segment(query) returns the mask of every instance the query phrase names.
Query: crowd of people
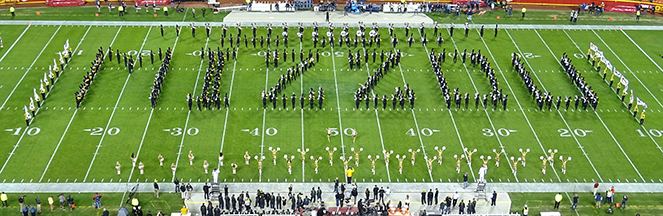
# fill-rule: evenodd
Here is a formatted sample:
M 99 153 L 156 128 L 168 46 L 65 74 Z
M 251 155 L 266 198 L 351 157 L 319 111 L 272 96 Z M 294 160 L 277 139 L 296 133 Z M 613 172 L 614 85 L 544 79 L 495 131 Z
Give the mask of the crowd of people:
M 40 196 L 38 195 L 35 196 L 33 202 L 29 201 L 30 198 L 26 195 L 19 195 L 16 199 L 20 215 L 27 216 L 33 216 L 40 215 L 45 211 L 42 208 L 42 201 Z M 61 193 L 56 196 L 48 196 L 46 200 L 48 205 L 48 211 L 51 212 L 55 211 L 57 209 L 72 211 L 78 208 L 77 203 L 72 195 L 68 195 Z M 94 208 L 98 209 L 102 209 L 101 205 L 102 203 L 102 195 L 98 193 L 94 193 L 92 197 L 92 203 Z M 2 207 L 9 207 L 10 196 L 4 192 L 0 192 L 0 199 L 2 203 Z M 104 207 L 102 212 L 106 212 L 105 215 L 108 215 L 108 211 Z

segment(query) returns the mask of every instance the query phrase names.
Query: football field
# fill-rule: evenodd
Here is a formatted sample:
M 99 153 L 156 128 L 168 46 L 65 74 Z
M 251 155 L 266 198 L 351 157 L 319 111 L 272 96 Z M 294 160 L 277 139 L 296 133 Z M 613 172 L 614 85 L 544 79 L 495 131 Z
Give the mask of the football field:
M 0 31 L 5 46 L 0 51 L 0 179 L 3 183 L 40 182 L 129 182 L 172 181 L 173 177 L 195 182 L 206 182 L 212 177 L 203 170 L 203 160 L 208 160 L 211 169 L 217 167 L 219 151 L 225 155 L 220 177 L 223 182 L 330 182 L 345 175 L 342 157 L 352 159 L 348 164 L 356 167 L 355 179 L 360 182 L 459 182 L 466 171 L 473 182 L 479 178 L 477 172 L 489 155 L 487 182 L 581 182 L 662 183 L 663 174 L 658 168 L 663 157 L 663 102 L 663 44 L 656 39 L 663 34 L 660 30 L 580 29 L 570 27 L 521 29 L 501 27 L 495 37 L 493 26 L 487 26 L 483 38 L 475 27 L 465 36 L 461 25 L 457 25 L 452 38 L 446 26 L 439 28 L 445 42 L 438 47 L 432 28 L 425 28 L 428 45 L 420 43 L 421 34 L 415 24 L 409 31 L 416 41 L 409 47 L 404 27 L 394 29 L 400 43 L 393 50 L 387 28 L 381 27 L 382 47 L 314 46 L 311 39 L 312 27 L 305 27 L 303 43 L 297 39 L 297 27 L 289 25 L 289 45 L 271 43 L 271 48 L 239 44 L 236 60 L 227 59 L 221 77 L 221 95 L 229 94 L 230 107 L 210 110 L 187 109 L 186 94 L 200 95 L 208 65 L 208 58 L 201 58 L 201 50 L 226 51 L 230 45 L 227 38 L 222 47 L 220 27 L 214 27 L 208 39 L 203 26 L 198 26 L 195 39 L 188 27 L 183 27 L 180 36 L 175 36 L 175 27 L 164 27 L 165 37 L 158 26 L 99 26 L 91 25 L 2 25 Z M 540 90 L 564 97 L 582 95 L 558 62 L 564 52 L 600 98 L 597 110 L 565 108 L 539 109 L 517 72 L 510 66 L 513 52 L 523 56 L 523 63 Z M 380 66 L 379 53 L 401 50 L 403 57 L 400 64 L 389 71 L 374 89 L 376 95 L 391 95 L 396 87 L 407 85 L 416 92 L 416 106 L 392 109 L 391 100 L 386 108 L 361 105 L 356 110 L 353 93 Z M 629 82 L 629 89 L 647 105 L 645 125 L 637 124 L 642 107 L 636 117 L 626 107 L 628 96 L 623 103 L 615 92 L 616 84 L 609 86 L 610 74 L 605 81 L 586 58 L 590 43 L 596 44 Z M 475 109 L 474 94 L 490 94 L 491 84 L 479 67 L 452 60 L 453 50 L 478 50 L 489 59 L 500 88 L 509 98 L 506 110 L 480 105 Z M 73 57 L 55 83 L 31 125 L 26 127 L 23 111 L 48 69 L 67 39 L 73 50 Z M 276 84 L 280 76 L 300 60 L 290 61 L 292 49 L 319 54 L 318 63 L 284 88 L 288 103 L 284 110 L 280 96 L 276 107 L 263 108 L 260 93 Z M 130 75 L 122 62 L 106 59 L 80 108 L 76 108 L 74 96 L 99 47 L 143 57 L 142 65 Z M 441 66 L 449 87 L 470 95 L 469 106 L 447 108 L 428 57 L 431 52 L 439 53 L 443 48 L 449 55 Z M 148 99 L 155 75 L 161 63 L 157 57 L 150 63 L 150 52 L 170 47 L 175 51 L 157 106 L 152 108 Z M 293 110 L 289 95 L 301 95 L 320 88 L 326 93 L 322 107 L 300 109 L 299 100 Z M 365 52 L 378 52 L 377 61 L 361 62 L 362 67 L 349 68 L 347 55 Z M 264 55 L 269 50 L 288 51 L 277 67 L 265 65 Z M 146 165 L 143 175 L 131 163 L 132 152 Z M 543 175 L 541 156 L 547 157 L 554 153 L 554 166 L 547 166 Z M 523 150 L 527 163 L 514 164 L 509 158 L 520 158 Z M 562 173 L 560 156 L 569 159 L 566 173 Z M 283 155 L 294 156 L 290 174 Z M 401 174 L 396 155 L 406 156 Z M 251 39 L 251 27 L 244 26 L 241 34 Z M 377 157 L 373 174 L 368 156 Z M 267 28 L 259 27 L 257 37 L 266 36 Z M 265 156 L 261 174 L 256 159 Z M 237 36 L 237 28 L 232 24 L 227 33 Z M 165 157 L 164 167 L 159 167 L 158 154 Z M 274 166 L 271 149 L 279 149 Z M 115 161 L 121 163 L 121 174 L 116 174 Z M 321 158 L 317 174 L 313 158 Z M 237 163 L 237 174 L 232 174 L 231 163 Z M 333 32 L 337 39 L 341 28 L 337 25 Z M 277 24 L 273 32 L 280 35 L 282 28 Z M 189 165 L 189 151 L 194 155 L 193 165 Z M 320 28 L 320 36 L 328 32 L 325 26 Z M 249 165 L 245 164 L 245 153 L 250 155 Z M 392 154 L 385 162 L 385 151 Z M 413 165 L 411 151 L 417 155 Z M 174 176 L 170 166 L 175 163 Z

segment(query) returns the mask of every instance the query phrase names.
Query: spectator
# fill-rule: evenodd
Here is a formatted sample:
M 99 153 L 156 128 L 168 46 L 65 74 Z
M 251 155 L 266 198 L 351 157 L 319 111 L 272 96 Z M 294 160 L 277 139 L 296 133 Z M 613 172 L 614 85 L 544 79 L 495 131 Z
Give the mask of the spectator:
M 102 195 L 98 193 L 95 193 L 92 199 L 93 199 L 93 207 L 94 205 L 95 209 L 97 209 L 101 208 L 102 202 L 101 203 Z
M 159 194 L 160 190 L 159 185 L 156 179 L 155 180 L 153 184 L 154 192 L 155 197 L 158 198 L 159 198 Z
M 491 206 L 496 206 L 496 203 L 497 195 L 496 191 L 493 191 L 491 199 Z
M 595 196 L 594 201 L 595 199 L 595 204 L 596 208 L 600 208 L 601 207 L 601 203 L 603 199 L 603 198 L 600 193 L 596 193 Z
M 622 199 L 621 204 L 621 208 L 624 209 L 625 209 L 627 204 L 628 198 L 629 197 L 625 194 Z
M 607 190 L 609 191 L 606 191 L 606 197 L 605 201 L 610 204 L 612 205 L 613 201 L 613 192 L 611 190 Z
M 54 200 L 52 196 L 49 196 L 47 199 L 51 212 L 52 211 L 54 210 Z
M 577 205 L 579 201 L 579 197 L 577 193 L 574 193 L 574 195 L 572 199 L 572 208 L 574 211 L 577 207 Z
M 469 180 L 468 174 L 466 171 L 463 176 L 463 187 L 464 189 L 468 187 L 468 178 Z
M 563 198 L 561 194 L 562 193 L 557 193 L 559 194 L 556 194 L 554 198 L 555 200 L 554 208 L 557 209 L 559 209 L 560 204 Z
M 20 209 L 24 209 L 25 205 L 25 195 L 21 196 L 19 196 L 18 199 L 19 207 Z
M 524 7 L 521 9 L 522 16 L 521 19 L 524 19 L 526 14 L 527 9 Z
M 38 195 L 35 199 L 36 208 L 38 213 L 41 213 L 41 201 Z
M 23 216 L 27 216 L 29 215 L 29 211 L 28 206 L 23 206 L 20 208 L 20 212 L 21 212 Z
M 60 193 L 58 197 L 60 205 L 60 208 L 64 208 L 65 207 L 65 203 L 66 201 L 65 197 L 63 193 Z
M 183 215 L 187 215 L 189 210 L 186 206 L 183 206 L 180 210 L 180 214 Z
M 37 208 L 35 206 L 31 206 L 29 210 L 30 211 L 30 215 L 32 216 L 36 216 L 37 214 Z
M 5 192 L 1 192 L 3 193 L 0 193 L 0 201 L 2 202 L 2 206 L 4 207 L 8 207 L 8 197 L 6 193 Z
M 345 173 L 346 175 L 347 180 L 347 184 L 352 184 L 352 177 L 355 171 L 353 168 L 353 167 L 350 166 L 346 171 Z

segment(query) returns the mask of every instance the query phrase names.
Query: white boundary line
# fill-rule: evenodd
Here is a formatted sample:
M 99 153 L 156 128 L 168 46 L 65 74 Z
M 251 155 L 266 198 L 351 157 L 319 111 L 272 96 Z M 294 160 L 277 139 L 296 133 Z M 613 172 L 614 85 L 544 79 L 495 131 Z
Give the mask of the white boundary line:
M 187 111 L 187 116 L 183 130 L 182 137 L 177 155 L 176 163 L 175 164 L 177 168 L 179 165 L 179 161 L 181 157 L 183 145 L 184 145 L 184 141 L 187 133 L 186 132 L 188 129 L 188 125 L 190 117 L 191 110 Z M 192 95 L 195 95 L 195 91 L 196 91 L 199 79 L 200 73 L 202 69 L 205 57 L 203 57 L 200 61 L 200 63 L 194 86 Z M 205 45 L 203 50 L 207 50 L 209 42 L 209 38 L 207 38 L 205 44 Z M 176 169 L 171 180 L 171 181 L 175 181 L 176 173 L 177 169 Z M 176 42 L 175 46 L 177 44 L 177 40 L 176 38 Z M 173 52 L 171 53 L 174 53 L 174 49 L 173 47 Z
M 129 80 L 130 79 L 132 74 L 128 73 L 122 88 L 114 106 L 108 121 L 104 129 L 101 137 L 98 144 L 97 145 L 95 152 L 84 177 L 83 182 L 87 181 L 87 179 L 98 154 L 101 147 L 104 139 L 108 133 L 108 128 L 109 128 L 112 121 L 115 113 L 120 102 L 127 85 Z M 144 39 L 143 44 L 143 46 L 145 42 L 149 36 L 149 35 L 151 31 L 152 27 L 150 27 Z
M 63 26 L 61 25 L 60 25 L 51 36 L 49 40 L 47 42 L 43 47 L 37 56 L 23 74 L 10 93 L 6 98 L 0 107 L 0 110 L 3 109 L 8 101 L 14 93 L 20 84 L 21 84 L 25 77 L 39 59 L 45 50 L 50 44 L 53 39 L 57 34 L 61 28 Z
M 31 26 L 31 24 L 28 24 L 26 28 L 24 30 L 17 38 L 7 50 L 3 55 L 4 56 L 0 57 L 0 61 L 1 63 L 4 59 L 13 48 L 20 40 L 23 36 L 28 30 Z
M 621 32 L 642 52 L 659 70 L 663 72 L 663 68 L 651 58 L 636 42 L 622 29 L 620 29 Z
M 581 149 L 582 153 L 588 161 L 594 171 L 602 183 L 604 180 L 595 167 L 593 163 L 590 159 L 584 148 L 584 147 L 580 142 L 574 133 L 571 133 L 571 137 L 573 138 L 580 149 Z M 511 35 L 508 30 L 505 30 L 505 31 L 511 40 L 518 52 L 521 54 L 523 53 L 520 49 L 516 42 Z M 571 130 L 571 128 L 565 118 L 559 110 L 557 112 L 566 127 L 566 129 Z M 535 77 L 538 81 L 543 89 L 547 91 L 544 85 L 538 77 L 535 72 L 531 72 Z M 530 69 L 530 70 L 534 71 L 534 69 L 526 58 L 523 58 L 523 59 Z
M 640 83 L 652 96 L 658 103 L 659 105 L 663 107 L 663 106 L 659 101 L 653 94 L 644 84 L 626 64 L 626 63 L 622 61 L 622 60 L 608 45 L 597 33 L 592 30 L 592 31 L 613 54 L 634 76 Z M 663 149 L 659 144 L 652 136 L 651 134 L 647 132 L 647 135 L 657 147 L 657 149 L 663 153 Z M 582 53 L 582 51 L 578 45 L 576 43 L 565 30 L 562 30 L 565 34 L 579 51 Z M 644 130 L 646 130 L 645 126 L 643 125 L 638 126 Z M 623 102 L 620 104 L 625 105 Z
M 53 159 L 57 153 L 62 142 L 64 138 L 67 133 L 70 126 L 73 121 L 73 120 L 77 114 L 78 109 L 75 109 L 75 110 L 70 119 L 68 124 L 60 138 L 46 166 L 43 171 L 39 181 L 40 182 L 42 181 L 49 168 L 51 163 Z M 115 40 L 119 34 L 120 31 L 122 27 L 118 28 L 118 29 L 109 45 L 110 46 L 114 45 Z M 105 52 L 108 53 L 108 52 L 109 51 Z
M 466 73 L 470 80 L 475 92 L 479 92 L 466 64 L 465 63 L 461 63 L 465 69 Z M 504 156 L 507 161 L 509 161 L 509 157 L 507 152 L 503 144 L 499 135 L 495 134 L 495 137 L 498 142 L 498 143 L 503 151 Z M 484 113 L 485 113 L 491 127 L 493 131 L 497 131 L 495 126 L 490 115 L 486 109 L 483 109 Z M 513 167 L 512 163 L 508 162 L 509 166 L 514 177 L 516 182 L 519 182 L 518 176 Z M 450 38 L 455 49 L 458 49 L 457 45 L 453 37 L 450 37 Z M 488 106 L 484 104 L 484 106 L 486 106 L 487 107 Z

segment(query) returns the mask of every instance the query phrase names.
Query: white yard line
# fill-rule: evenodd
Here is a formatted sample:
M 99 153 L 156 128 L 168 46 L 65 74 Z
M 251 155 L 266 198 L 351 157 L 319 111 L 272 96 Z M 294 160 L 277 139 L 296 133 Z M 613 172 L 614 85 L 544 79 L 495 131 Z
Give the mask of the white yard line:
M 222 153 L 224 147 L 226 134 L 227 128 L 228 117 L 230 109 L 230 107 L 228 107 L 225 114 L 223 130 L 221 140 L 220 148 L 219 152 Z M 231 77 L 230 86 L 228 94 L 228 99 L 229 101 L 232 97 L 232 93 L 234 84 L 234 80 L 236 69 L 237 61 L 235 58 L 233 65 L 233 71 Z M 220 163 L 217 164 L 217 169 L 221 169 Z
M 154 111 L 155 110 L 151 108 L 149 116 L 142 135 L 138 150 L 136 154 L 136 158 L 139 158 L 142 147 L 148 130 Z M 128 189 L 132 177 L 135 170 L 135 165 L 132 165 L 132 167 L 128 178 L 127 179 L 126 183 Z M 125 197 L 128 190 L 124 192 L 121 200 L 120 207 L 126 202 Z M 139 54 L 142 52 L 138 52 Z
M 264 109 L 263 107 L 262 119 L 261 136 L 260 153 L 259 157 L 263 157 L 264 155 L 264 146 L 265 134 L 266 114 L 267 107 L 265 107 Z M 265 85 L 264 88 L 265 92 L 269 91 L 268 83 L 269 71 L 269 64 L 266 69 L 265 81 Z M 259 175 L 259 182 L 262 182 L 262 172 L 260 172 Z M 277 96 L 275 94 L 274 98 L 276 101 Z M 270 55 L 268 54 L 267 54 L 265 55 Z
M 1 63 L 8 54 L 20 40 L 23 36 L 28 30 L 31 26 L 31 24 L 28 24 L 26 28 L 24 30 L 17 38 L 7 50 L 3 55 L 4 56 L 0 57 L 0 61 Z
M 25 136 L 26 132 L 30 129 L 30 126 L 26 126 L 25 130 L 23 130 L 23 132 L 19 138 L 19 139 L 12 150 L 9 156 L 5 162 L 0 170 L 0 173 L 2 173 L 18 147 Z M 90 27 L 88 27 L 82 38 L 77 45 L 74 50 L 74 51 L 78 50 L 78 49 L 85 38 L 90 29 Z M 41 109 L 39 106 L 35 112 L 35 115 L 39 113 Z M 53 90 L 52 88 L 51 91 L 46 92 L 46 97 L 48 97 Z M 57 77 L 54 82 L 53 85 L 55 82 L 56 84 L 59 79 L 59 77 Z M 34 120 L 34 117 L 30 122 L 31 124 Z M 41 103 L 45 103 L 45 100 L 44 102 Z M 67 66 L 66 64 L 65 67 Z
M 305 143 L 304 126 L 305 128 L 304 119 L 304 107 L 300 107 L 300 112 L 301 116 L 300 120 L 301 124 L 301 150 L 305 152 Z M 303 80 L 304 78 L 304 74 L 300 74 L 300 95 L 303 95 L 304 89 L 304 84 Z M 305 182 L 305 164 L 306 158 L 302 158 L 302 182 Z M 300 42 L 300 52 L 302 49 L 302 42 Z M 293 109 L 295 109 L 294 106 Z M 320 59 L 315 59 L 318 60 Z
M 493 62 L 497 68 L 500 72 L 500 74 L 505 81 L 506 84 L 509 90 L 517 105 L 530 129 L 536 140 L 540 148 L 545 156 L 548 157 L 548 153 L 545 151 L 547 150 L 543 145 L 536 131 L 533 127 L 529 119 L 526 114 L 525 115 L 524 109 L 515 95 L 515 93 L 503 72 L 497 60 L 493 55 L 492 52 L 483 38 L 481 38 L 481 40 L 486 48 L 488 53 L 493 61 Z M 558 180 L 561 182 L 561 179 L 557 172 L 554 168 L 554 166 L 552 167 Z
M 451 109 L 447 109 L 448 113 L 451 118 L 452 124 L 454 126 L 454 130 L 461 146 L 461 150 L 465 149 L 465 146 L 454 117 L 452 111 L 451 113 Z M 463 151 L 462 155 L 465 155 L 468 167 L 472 176 L 472 179 L 476 181 L 476 177 L 474 173 L 473 169 L 470 163 L 469 162 L 469 158 L 465 151 Z M 425 50 L 427 54 L 427 58 L 429 58 L 430 58 L 430 51 L 429 53 L 428 49 L 426 45 L 424 45 Z M 430 59 L 429 59 L 429 63 L 430 61 Z M 503 147 L 502 150 L 504 150 Z
M 424 159 L 427 160 L 428 156 L 426 152 L 422 137 L 421 136 L 421 130 L 419 126 L 418 122 L 414 109 L 410 109 L 417 132 L 417 134 L 420 144 L 422 152 L 424 155 Z M 402 79 L 404 85 L 407 84 L 400 62 L 399 61 L 398 65 Z M 432 175 L 432 168 L 427 162 L 426 164 L 428 168 L 427 169 L 431 182 L 434 182 L 434 179 Z M 394 47 L 393 52 L 397 51 Z
M 189 8 L 186 8 L 185 13 L 183 17 L 182 21 L 183 23 L 186 19 L 187 13 L 188 15 Z
M 663 72 L 663 68 L 650 57 L 630 36 L 622 29 L 619 30 L 636 46 L 651 62 L 659 69 L 659 71 Z
M 618 59 L 635 77 L 640 83 L 650 94 L 657 101 L 659 105 L 663 107 L 663 106 L 659 101 L 654 95 L 640 80 L 637 76 L 622 60 L 608 45 L 598 34 L 592 30 L 594 33 L 602 42 Z M 663 149 L 660 145 L 653 137 L 650 133 L 646 133 L 647 135 L 650 139 L 657 147 L 657 149 L 663 153 Z M 582 50 L 570 36 L 565 30 L 562 30 L 569 39 L 574 45 L 582 54 Z M 645 125 L 640 125 L 640 129 L 647 130 L 644 126 Z M 627 106 L 624 102 L 621 102 L 622 105 Z M 614 92 L 614 93 L 619 97 L 621 96 Z
M 0 107 L 1 111 L 5 106 L 8 101 L 22 82 L 28 73 L 39 59 L 40 57 L 56 35 L 59 31 L 61 29 L 62 25 L 60 25 L 52 35 L 45 45 L 43 47 L 37 56 L 23 74 L 10 93 L 6 98 Z
M 630 68 L 613 50 L 603 39 L 602 37 L 597 34 L 593 29 L 592 31 L 596 36 L 606 47 L 618 60 L 623 65 L 633 76 L 645 89 L 652 97 L 657 103 L 659 106 L 663 108 L 663 104 L 660 101 L 650 90 L 639 78 Z M 576 48 L 580 50 L 579 46 L 574 42 L 576 41 L 571 40 L 576 47 Z M 564 30 L 562 32 L 566 33 Z
M 334 77 L 334 81 L 336 97 L 337 109 L 338 118 L 339 126 L 339 131 L 342 133 L 344 129 L 342 123 L 340 104 L 340 102 L 339 97 L 340 97 L 338 89 L 339 89 L 338 84 L 335 61 L 335 55 L 330 55 L 332 60 L 332 69 Z M 341 142 L 341 147 L 342 155 L 345 159 L 346 157 L 345 148 L 343 135 L 341 134 L 340 138 Z M 331 52 L 333 54 L 334 52 L 334 48 L 331 44 L 330 46 Z M 345 176 L 345 168 L 344 166 L 343 176 Z
M 646 182 L 645 178 L 642 176 L 640 172 L 631 160 L 622 147 L 619 141 L 617 140 L 612 132 L 607 126 L 596 110 L 593 111 L 601 123 L 612 139 L 619 148 L 629 162 L 632 166 L 643 182 Z M 559 63 L 559 60 L 555 55 L 551 49 L 536 29 L 534 31 L 553 57 L 558 63 L 561 67 L 561 63 Z M 542 86 L 543 88 L 543 84 L 541 84 Z M 580 93 L 580 89 L 578 89 L 579 91 Z M 544 89 L 545 91 L 545 86 Z
M 387 151 L 385 147 L 382 131 L 381 126 L 379 115 L 377 109 L 378 109 L 376 106 L 374 110 L 376 118 L 376 122 L 378 129 L 380 140 L 381 146 L 383 151 L 383 158 L 384 156 L 384 152 L 386 152 Z M 385 163 L 388 180 L 388 182 L 391 182 L 390 170 L 389 165 L 385 159 Z M 367 75 L 370 76 L 371 76 L 368 62 L 365 63 Z M 366 51 L 365 47 L 364 49 L 363 47 L 364 51 Z M 372 92 L 374 91 L 372 90 L 371 90 Z
M 481 36 L 481 40 L 488 52 L 495 65 L 500 72 L 500 74 L 504 80 L 518 106 L 519 110 L 520 110 L 537 142 L 543 153 L 546 158 L 550 157 L 549 156 L 539 137 L 537 133 L 533 127 L 527 116 L 523 110 L 524 110 L 519 101 L 515 95 L 515 93 L 510 85 L 501 68 L 497 60 L 493 55 L 492 52 L 483 38 Z M 551 167 L 559 182 L 563 181 L 555 168 L 554 164 L 551 164 Z M 572 199 L 568 193 L 569 192 L 564 192 L 566 196 L 572 204 Z M 575 215 L 580 215 L 574 208 Z
M 588 161 L 593 170 L 599 179 L 599 181 L 603 182 L 603 180 L 601 176 L 586 152 L 583 145 L 580 143 L 578 139 L 574 133 L 571 133 L 571 136 L 574 140 L 580 149 L 581 149 L 582 153 Z M 505 31 L 514 45 L 515 47 L 518 51 L 518 53 L 523 53 L 511 35 L 508 30 L 505 29 Z M 566 129 L 571 130 L 570 126 L 562 114 L 558 109 L 557 112 L 564 124 L 566 128 Z M 537 73 L 532 72 L 537 80 L 545 91 L 547 91 L 544 85 L 539 78 L 538 79 Z M 531 71 L 535 71 L 527 59 L 528 58 L 523 58 L 530 69 Z M 503 77 L 505 77 L 502 72 L 500 69 L 500 73 L 501 72 Z
M 181 141 L 179 145 L 179 149 L 177 155 L 176 164 L 175 162 L 176 167 L 178 167 L 181 156 L 185 138 L 187 133 L 186 132 L 188 129 L 188 122 L 189 124 L 191 110 L 187 111 L 187 116 L 183 130 Z M 196 82 L 195 82 L 192 95 L 195 95 L 200 75 L 204 62 L 204 56 L 200 61 L 200 66 L 199 64 L 198 72 L 196 78 Z M 207 50 L 209 39 L 207 37 L 205 45 L 203 50 Z M 177 168 L 173 173 L 173 178 L 172 176 L 171 182 L 175 180 Z M 174 54 L 174 48 L 173 50 L 172 54 L 173 52 Z M 177 44 L 177 40 L 175 43 Z M 203 55 L 202 52 L 201 55 Z
M 79 109 L 75 109 L 75 110 L 70 119 L 68 124 L 60 138 L 57 145 L 50 158 L 49 161 L 44 169 L 40 178 L 40 182 L 42 181 L 49 168 L 52 161 L 55 156 L 56 155 L 63 140 L 68 131 L 69 128 Z M 109 45 L 109 47 L 113 45 L 122 28 L 123 27 L 118 28 L 118 29 Z M 109 51 L 107 51 L 105 55 L 107 55 Z
M 102 135 L 97 145 L 95 152 L 84 177 L 83 182 L 86 182 L 91 170 L 94 163 L 101 147 L 104 139 L 108 133 L 108 128 L 109 128 L 112 121 L 115 113 L 120 102 L 127 85 L 130 78 L 132 74 L 128 73 L 122 88 L 114 106 L 110 116 L 105 127 L 104 128 Z M 143 44 L 141 45 L 141 49 L 147 39 L 148 38 L 151 31 L 152 27 L 150 27 L 143 41 Z
M 149 116 L 144 129 L 138 149 L 136 154 L 136 158 L 140 158 L 140 155 L 145 138 L 148 131 L 151 120 L 154 112 L 154 108 L 151 107 Z M 129 176 L 127 180 L 127 184 L 130 182 L 132 177 L 135 170 L 135 164 L 132 164 L 132 168 L 131 168 Z M 143 49 L 145 44 L 144 40 L 143 43 L 137 53 L 137 55 L 141 55 Z M 127 192 L 123 193 L 123 198 L 120 200 L 124 201 L 124 197 L 126 193 Z M 177 37 L 175 42 L 175 46 L 176 44 L 179 38 L 180 37 Z M 175 47 L 174 47 L 171 53 L 174 53 L 175 49 Z
M 503 151 L 504 156 L 507 161 L 509 161 L 509 157 L 507 152 L 501 140 L 500 136 L 495 135 L 497 136 L 494 136 L 498 142 L 498 143 Z M 479 92 L 466 64 L 462 63 L 463 66 L 468 76 L 475 91 L 475 92 Z M 497 131 L 492 119 L 490 115 L 486 109 L 483 109 L 484 113 L 485 113 L 491 127 L 492 131 Z M 516 182 L 520 182 L 519 181 L 517 174 L 514 169 L 512 163 L 508 163 Z M 459 49 L 458 48 L 455 41 L 453 37 L 451 37 L 451 40 L 455 49 Z

